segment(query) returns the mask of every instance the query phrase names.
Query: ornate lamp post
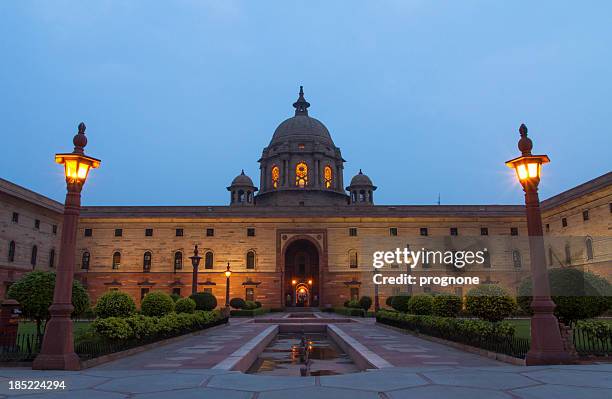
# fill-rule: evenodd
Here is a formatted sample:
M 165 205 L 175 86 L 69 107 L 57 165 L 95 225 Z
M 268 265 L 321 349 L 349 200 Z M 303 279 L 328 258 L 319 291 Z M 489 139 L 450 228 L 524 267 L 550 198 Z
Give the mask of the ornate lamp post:
M 192 281 L 192 294 L 196 294 L 197 292 L 198 280 L 198 268 L 202 257 L 198 255 L 198 247 L 196 244 L 194 250 L 194 255 L 190 257 L 192 264 L 193 268 Z
M 226 296 L 225 307 L 229 307 L 230 300 L 229 295 L 230 297 L 230 277 L 232 273 L 230 269 L 230 264 L 228 261 L 226 271 L 224 272 L 226 277 Z
M 75 261 L 76 241 L 81 199 L 81 191 L 88 175 L 89 170 L 100 166 L 100 160 L 84 155 L 84 149 L 88 141 L 85 135 L 86 125 L 81 122 L 78 126 L 78 132 L 73 139 L 74 149 L 72 153 L 56 154 L 55 159 L 56 163 L 64 165 L 67 188 L 67 193 L 64 206 L 63 223 L 60 247 L 59 263 L 57 267 L 56 280 L 52 305 L 49 308 L 50 318 L 46 325 L 41 351 L 34 361 L 33 369 L 80 370 L 80 360 L 74 351 L 73 334 L 73 325 L 70 317 L 73 310 L 71 299 Z
M 374 284 L 374 308 L 375 312 L 379 311 L 380 309 L 379 290 L 379 286 L 378 284 Z M 373 270 L 373 275 L 376 274 L 377 270 L 375 267 Z
M 564 348 L 557 319 L 553 313 L 555 305 L 550 296 L 550 289 L 546 266 L 541 215 L 538 191 L 542 165 L 550 161 L 547 155 L 532 155 L 532 141 L 527 136 L 527 128 L 523 123 L 519 129 L 521 138 L 518 143 L 518 147 L 521 152 L 521 156 L 506 162 L 507 166 L 515 170 L 519 181 L 523 187 L 525 194 L 526 214 L 529 239 L 531 266 L 531 272 L 533 283 L 533 299 L 531 303 L 533 314 L 531 321 L 531 347 L 526 356 L 526 365 L 558 364 L 570 362 L 570 357 Z

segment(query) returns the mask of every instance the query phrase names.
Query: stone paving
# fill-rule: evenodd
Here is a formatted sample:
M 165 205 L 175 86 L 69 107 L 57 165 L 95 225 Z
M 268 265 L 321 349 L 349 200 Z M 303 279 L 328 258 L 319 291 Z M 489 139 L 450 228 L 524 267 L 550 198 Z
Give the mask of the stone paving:
M 231 399 L 235 398 L 256 399 L 285 398 L 356 399 L 366 398 L 381 399 L 503 398 L 510 399 L 587 399 L 612 398 L 612 364 L 602 364 L 530 367 L 508 365 L 374 325 L 372 319 L 353 323 L 335 324 L 362 344 L 396 367 L 339 375 L 316 377 L 294 377 L 247 374 L 211 368 L 269 325 L 234 318 L 229 326 L 215 328 L 164 346 L 96 367 L 76 372 L 48 371 L 35 371 L 23 368 L 0 368 L 0 397 L 113 399 L 118 398 L 152 399 L 214 398 Z M 9 390 L 10 380 L 64 380 L 66 385 L 66 391 L 41 391 Z

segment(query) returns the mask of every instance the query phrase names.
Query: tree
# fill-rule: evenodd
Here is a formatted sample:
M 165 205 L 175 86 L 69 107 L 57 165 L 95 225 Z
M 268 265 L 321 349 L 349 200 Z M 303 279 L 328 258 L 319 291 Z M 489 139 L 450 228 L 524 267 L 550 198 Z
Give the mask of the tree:
M 44 335 L 43 322 L 50 318 L 49 309 L 53 301 L 53 293 L 55 286 L 56 273 L 40 271 L 34 271 L 25 275 L 11 286 L 8 292 L 8 297 L 19 302 L 23 316 L 35 319 L 37 333 L 40 338 Z M 73 316 L 82 314 L 89 306 L 89 298 L 86 291 L 79 281 L 73 280 L 72 293 Z

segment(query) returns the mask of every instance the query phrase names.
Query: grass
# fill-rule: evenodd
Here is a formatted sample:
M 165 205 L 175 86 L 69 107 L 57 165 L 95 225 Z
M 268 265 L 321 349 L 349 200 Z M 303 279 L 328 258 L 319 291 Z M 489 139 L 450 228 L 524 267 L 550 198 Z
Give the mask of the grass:
M 36 323 L 29 321 L 19 321 L 18 334 L 36 334 Z M 88 330 L 91 323 L 90 321 L 73 321 L 73 330 L 75 338 L 77 338 L 83 334 Z
M 523 338 L 530 339 L 530 319 L 511 319 L 507 321 L 515 326 L 515 336 L 518 338 Z M 612 319 L 596 319 L 607 323 L 612 324 Z

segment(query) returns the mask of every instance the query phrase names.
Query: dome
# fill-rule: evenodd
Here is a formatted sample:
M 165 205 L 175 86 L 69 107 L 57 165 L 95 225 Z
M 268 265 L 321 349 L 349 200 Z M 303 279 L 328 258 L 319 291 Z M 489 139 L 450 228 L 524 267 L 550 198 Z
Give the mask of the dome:
M 366 175 L 362 173 L 361 168 L 359 172 L 359 173 L 353 177 L 350 183 L 350 186 L 373 186 L 373 184 L 370 178 Z
M 293 105 L 295 109 L 295 116 L 287 119 L 280 124 L 276 129 L 271 140 L 270 145 L 293 139 L 300 140 L 314 139 L 333 146 L 333 142 L 330 133 L 323 123 L 316 119 L 308 116 L 308 107 L 311 105 L 305 99 L 302 85 L 300 89 L 298 100 Z
M 244 170 L 242 170 L 240 175 L 233 179 L 231 186 L 237 186 L 254 187 L 253 181 L 252 180 L 249 176 L 245 175 Z

